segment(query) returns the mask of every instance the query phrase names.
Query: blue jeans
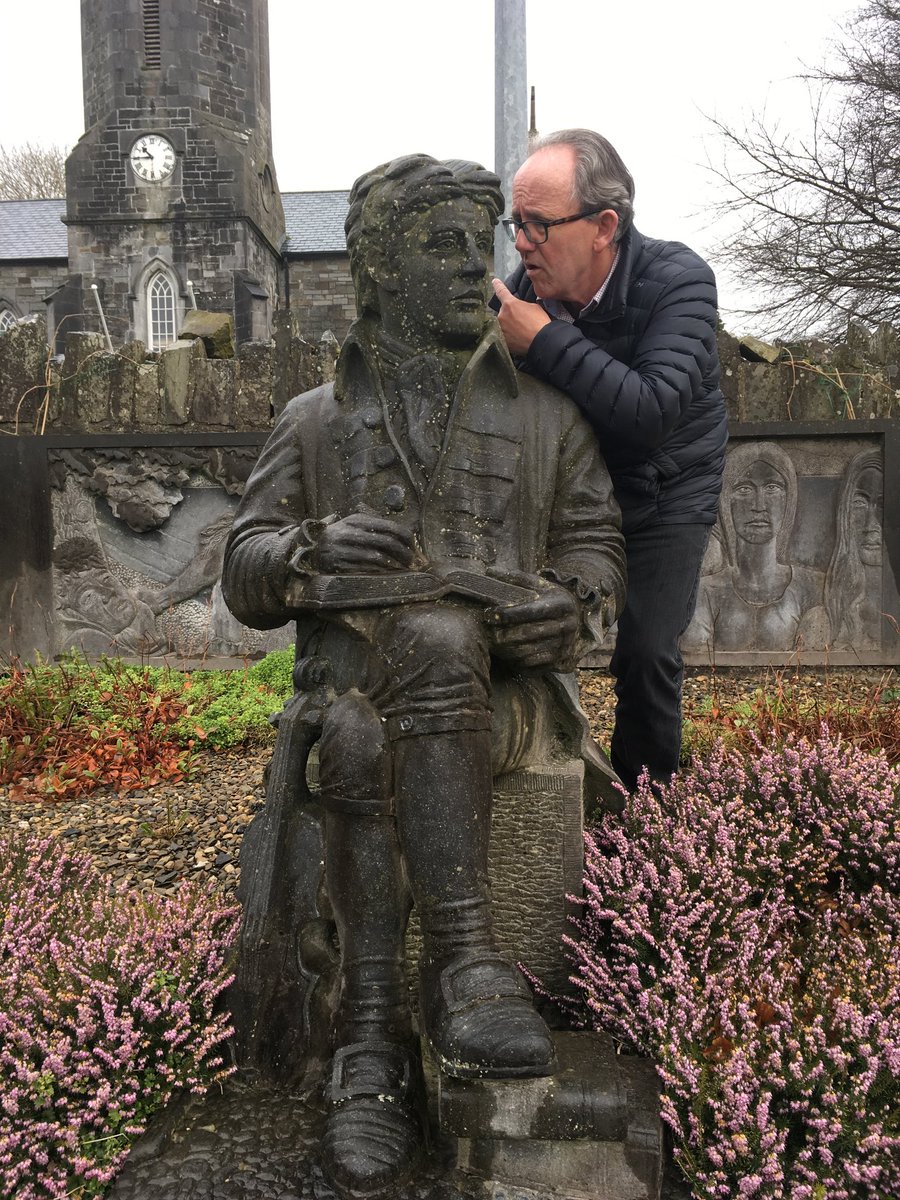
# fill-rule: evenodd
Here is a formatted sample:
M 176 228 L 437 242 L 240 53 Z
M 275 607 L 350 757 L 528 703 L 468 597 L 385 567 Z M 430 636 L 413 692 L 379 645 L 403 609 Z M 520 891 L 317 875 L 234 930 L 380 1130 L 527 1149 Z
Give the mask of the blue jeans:
M 616 708 L 611 750 L 611 763 L 627 788 L 632 791 L 645 765 L 652 779 L 667 781 L 678 768 L 681 747 L 683 664 L 678 643 L 694 612 L 700 569 L 711 528 L 708 524 L 689 524 L 655 524 L 642 527 L 626 536 L 627 587 L 625 608 L 619 618 L 617 640 L 610 667 L 615 680 Z

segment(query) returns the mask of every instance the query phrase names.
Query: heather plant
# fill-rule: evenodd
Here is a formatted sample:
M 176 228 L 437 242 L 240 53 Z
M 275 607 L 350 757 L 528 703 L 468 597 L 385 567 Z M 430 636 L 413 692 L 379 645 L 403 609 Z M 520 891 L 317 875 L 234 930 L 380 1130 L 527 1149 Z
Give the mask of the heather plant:
M 783 748 L 757 747 L 746 759 L 720 745 L 667 787 L 651 787 L 645 779 L 620 816 L 607 815 L 587 839 L 586 896 L 576 935 L 568 940 L 587 1021 L 655 1059 L 661 1082 L 663 1115 L 674 1135 L 676 1158 L 698 1199 L 752 1197 L 768 1200 L 880 1200 L 900 1194 L 900 768 L 824 732 L 813 742 L 788 736 Z
M 237 910 L 223 907 L 212 894 L 186 883 L 173 899 L 149 898 L 135 892 L 118 891 L 83 857 L 70 854 L 56 841 L 0 838 L 0 1196 L 17 1200 L 58 1200 L 101 1195 L 153 1113 L 182 1088 L 201 1094 L 230 1073 L 222 1047 L 231 1030 L 216 1002 L 229 982 L 227 954 L 236 932 Z

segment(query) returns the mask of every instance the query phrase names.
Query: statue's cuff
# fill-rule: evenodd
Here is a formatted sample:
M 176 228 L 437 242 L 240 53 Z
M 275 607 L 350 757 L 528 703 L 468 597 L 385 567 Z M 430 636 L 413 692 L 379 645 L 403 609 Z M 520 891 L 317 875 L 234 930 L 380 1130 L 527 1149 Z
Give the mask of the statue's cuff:
M 316 572 L 315 559 L 319 538 L 324 529 L 338 520 L 338 515 L 334 513 L 320 519 L 308 518 L 292 531 L 295 538 L 295 548 L 288 562 L 289 570 L 296 575 L 307 577 Z
M 545 568 L 540 572 L 540 576 L 563 587 L 577 599 L 581 612 L 582 624 L 590 640 L 601 643 L 616 617 L 615 598 L 604 594 L 598 587 L 589 584 L 578 575 L 570 574 L 562 575 L 553 568 Z

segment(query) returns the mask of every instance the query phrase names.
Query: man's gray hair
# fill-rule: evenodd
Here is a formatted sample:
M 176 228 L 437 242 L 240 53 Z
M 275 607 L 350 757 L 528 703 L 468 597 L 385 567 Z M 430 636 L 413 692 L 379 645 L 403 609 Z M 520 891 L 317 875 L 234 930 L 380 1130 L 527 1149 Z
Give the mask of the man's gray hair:
M 437 160 L 428 155 L 416 154 L 402 157 L 381 165 L 359 177 L 351 190 L 345 229 L 351 272 L 356 290 L 358 314 L 378 313 L 377 289 L 369 271 L 375 247 L 389 242 L 408 218 L 442 202 L 463 197 L 485 207 L 493 224 L 505 207 L 499 177 L 479 164 L 465 160 Z
M 574 128 L 550 133 L 535 140 L 530 146 L 529 155 L 548 146 L 567 145 L 574 149 L 576 157 L 573 201 L 582 209 L 607 208 L 616 212 L 620 219 L 614 241 L 620 240 L 633 222 L 634 181 L 618 153 L 608 140 L 593 130 Z

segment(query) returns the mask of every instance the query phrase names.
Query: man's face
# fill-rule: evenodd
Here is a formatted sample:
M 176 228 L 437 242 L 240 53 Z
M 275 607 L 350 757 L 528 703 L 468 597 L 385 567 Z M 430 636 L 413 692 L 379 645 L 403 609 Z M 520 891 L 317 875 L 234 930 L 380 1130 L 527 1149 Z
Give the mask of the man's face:
M 479 341 L 485 324 L 489 279 L 487 263 L 493 247 L 493 227 L 488 210 L 470 200 L 461 197 L 441 203 L 418 216 L 393 239 L 388 250 L 387 273 L 379 282 L 384 330 L 416 349 L 473 347 Z
M 522 231 L 518 233 L 515 244 L 538 298 L 586 305 L 605 279 L 612 261 L 611 242 L 618 220 L 610 210 L 605 210 L 604 214 L 552 227 L 548 231 L 548 240 L 540 245 L 529 242 Z M 516 220 L 551 220 L 571 216 L 583 208 L 574 196 L 575 151 L 571 146 L 555 145 L 543 148 L 527 159 L 515 176 L 512 189 L 512 217 Z

